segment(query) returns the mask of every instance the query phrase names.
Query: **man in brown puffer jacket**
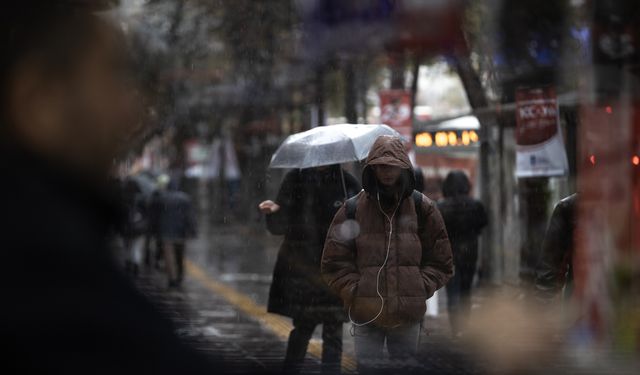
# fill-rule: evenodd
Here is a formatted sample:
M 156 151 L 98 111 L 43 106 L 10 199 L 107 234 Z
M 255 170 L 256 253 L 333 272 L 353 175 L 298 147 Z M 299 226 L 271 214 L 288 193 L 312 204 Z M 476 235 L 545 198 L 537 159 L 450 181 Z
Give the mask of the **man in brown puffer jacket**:
M 360 373 L 376 368 L 386 340 L 390 357 L 394 360 L 404 360 L 416 353 L 420 324 L 426 308 L 425 301 L 448 282 L 453 273 L 452 254 L 444 222 L 433 201 L 414 191 L 415 181 L 412 167 L 401 140 L 395 137 L 381 136 L 375 142 L 369 154 L 363 173 L 363 191 L 346 203 L 337 213 L 329 230 L 322 259 L 322 274 L 331 288 L 341 296 L 355 329 L 356 354 Z

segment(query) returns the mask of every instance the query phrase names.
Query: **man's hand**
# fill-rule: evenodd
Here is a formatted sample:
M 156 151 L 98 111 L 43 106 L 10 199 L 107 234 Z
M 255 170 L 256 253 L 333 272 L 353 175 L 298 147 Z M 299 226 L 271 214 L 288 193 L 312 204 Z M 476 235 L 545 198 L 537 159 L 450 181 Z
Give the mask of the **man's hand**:
M 270 200 L 266 200 L 266 201 L 261 202 L 258 207 L 261 212 L 265 214 L 272 214 L 280 210 L 280 206 L 276 203 Z

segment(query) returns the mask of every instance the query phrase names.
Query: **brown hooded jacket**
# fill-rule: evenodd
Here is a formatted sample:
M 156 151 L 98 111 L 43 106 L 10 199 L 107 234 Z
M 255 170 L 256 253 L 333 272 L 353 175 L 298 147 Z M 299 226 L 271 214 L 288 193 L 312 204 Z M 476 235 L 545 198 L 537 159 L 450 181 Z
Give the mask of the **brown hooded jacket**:
M 452 253 L 443 220 L 433 201 L 423 195 L 421 207 L 424 226 L 422 233 L 418 233 L 418 217 L 415 204 L 411 196 L 416 183 L 412 167 L 401 140 L 395 137 L 381 136 L 375 142 L 368 156 L 363 173 L 363 190 L 357 197 L 355 220 L 348 220 L 345 205 L 338 211 L 329 230 L 324 249 L 322 261 L 322 275 L 332 289 L 341 296 L 353 322 L 362 324 L 368 322 L 377 326 L 390 327 L 420 322 L 426 307 L 425 301 L 447 282 L 453 273 Z M 403 167 L 401 200 L 394 215 L 393 207 L 385 212 L 392 222 L 385 217 L 384 205 L 379 203 L 377 183 L 371 166 L 382 164 Z M 383 304 L 378 292 L 385 299 Z

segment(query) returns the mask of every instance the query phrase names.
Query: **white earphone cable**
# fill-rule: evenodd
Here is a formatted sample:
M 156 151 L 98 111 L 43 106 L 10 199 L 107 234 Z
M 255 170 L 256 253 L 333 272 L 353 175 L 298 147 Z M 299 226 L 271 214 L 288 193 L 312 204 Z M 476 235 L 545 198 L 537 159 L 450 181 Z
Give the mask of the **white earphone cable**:
M 378 191 L 377 197 L 378 203 L 378 207 L 389 223 L 389 231 L 386 251 L 386 255 L 383 263 L 379 269 L 377 273 L 376 280 L 376 291 L 381 301 L 381 306 L 377 314 L 370 320 L 366 322 L 362 323 L 358 323 L 353 320 L 351 316 L 351 306 L 349 306 L 348 313 L 348 317 L 353 326 L 360 327 L 367 325 L 373 322 L 379 318 L 382 313 L 384 309 L 385 304 L 385 300 L 380 290 L 380 276 L 382 271 L 386 266 L 390 253 L 390 248 L 392 239 L 393 231 L 393 221 L 396 213 L 401 203 L 401 199 L 398 200 L 398 203 L 390 217 L 382 208 L 380 202 L 380 197 Z

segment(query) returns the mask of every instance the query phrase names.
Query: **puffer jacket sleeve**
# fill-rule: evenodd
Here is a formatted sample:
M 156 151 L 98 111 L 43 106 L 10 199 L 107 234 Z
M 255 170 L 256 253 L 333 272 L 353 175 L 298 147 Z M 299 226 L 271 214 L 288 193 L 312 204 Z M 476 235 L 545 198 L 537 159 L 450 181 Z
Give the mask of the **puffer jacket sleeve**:
M 435 204 L 423 197 L 422 207 L 425 217 L 424 230 L 419 235 L 422 246 L 421 274 L 427 293 L 427 298 L 429 298 L 439 289 L 444 286 L 453 275 L 454 270 L 451 247 L 443 219 Z
M 355 236 L 356 238 L 355 227 L 348 224 L 346 216 L 345 205 L 337 212 L 329 229 L 323 252 L 321 267 L 322 276 L 325 281 L 333 291 L 341 297 L 346 307 L 350 305 L 353 299 L 357 283 L 360 278 L 356 261 Z

